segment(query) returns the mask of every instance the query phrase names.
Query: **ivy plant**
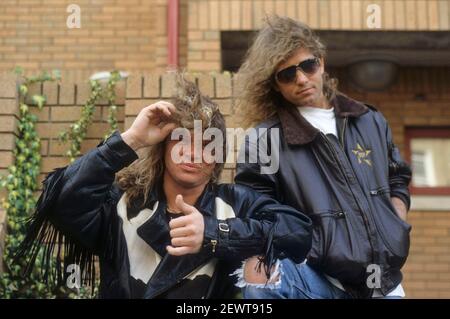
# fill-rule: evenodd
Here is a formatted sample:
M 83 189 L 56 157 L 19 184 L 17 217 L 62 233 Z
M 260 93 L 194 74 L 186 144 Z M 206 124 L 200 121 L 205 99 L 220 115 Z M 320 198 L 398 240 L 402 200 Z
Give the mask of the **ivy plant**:
M 112 71 L 106 86 L 106 91 L 103 90 L 99 80 L 90 80 L 90 84 L 91 92 L 89 97 L 82 109 L 81 116 L 76 122 L 72 124 L 68 130 L 60 133 L 59 140 L 64 143 L 70 143 L 69 148 L 66 154 L 72 163 L 77 157 L 81 155 L 81 144 L 86 137 L 88 128 L 92 124 L 95 107 L 98 102 L 101 98 L 107 98 L 109 106 L 108 118 L 107 122 L 110 124 L 110 132 L 104 136 L 106 138 L 117 129 L 117 111 L 115 87 L 117 83 L 121 78 L 119 71 Z
M 8 191 L 7 198 L 2 199 L 2 204 L 7 214 L 7 234 L 5 240 L 5 250 L 3 259 L 5 270 L 0 276 L 0 297 L 5 298 L 51 298 L 61 294 L 58 287 L 50 286 L 42 282 L 39 266 L 41 262 L 42 256 L 38 256 L 35 266 L 28 278 L 22 276 L 26 263 L 25 259 L 14 260 L 15 254 L 25 236 L 26 228 L 25 222 L 33 211 L 36 203 L 35 193 L 38 189 L 37 179 L 40 171 L 41 158 L 40 153 L 41 142 L 36 130 L 37 117 L 31 113 L 30 109 L 35 107 L 41 110 L 45 103 L 45 97 L 39 94 L 31 96 L 32 105 L 27 104 L 30 84 L 43 83 L 47 81 L 55 81 L 60 79 L 59 72 L 55 71 L 51 73 L 45 72 L 33 77 L 24 77 L 22 68 L 16 68 L 16 74 L 22 78 L 19 87 L 19 107 L 18 134 L 15 144 L 14 154 L 15 162 L 8 169 L 9 174 L 1 179 L 0 186 Z

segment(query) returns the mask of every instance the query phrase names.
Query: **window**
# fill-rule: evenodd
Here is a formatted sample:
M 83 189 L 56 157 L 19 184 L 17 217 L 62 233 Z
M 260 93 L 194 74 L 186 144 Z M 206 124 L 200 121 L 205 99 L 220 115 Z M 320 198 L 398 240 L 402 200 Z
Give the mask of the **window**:
M 450 195 L 450 128 L 407 128 L 406 133 L 406 153 L 413 172 L 413 176 L 411 186 L 411 190 L 413 194 L 422 195 Z

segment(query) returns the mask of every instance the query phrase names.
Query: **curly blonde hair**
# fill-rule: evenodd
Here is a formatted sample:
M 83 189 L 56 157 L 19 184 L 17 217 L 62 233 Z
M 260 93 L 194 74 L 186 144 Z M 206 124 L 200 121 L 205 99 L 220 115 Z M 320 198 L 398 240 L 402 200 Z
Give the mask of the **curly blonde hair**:
M 176 90 L 171 102 L 176 107 L 176 112 L 173 117 L 173 121 L 180 127 L 192 129 L 194 120 L 201 120 L 204 128 L 217 128 L 223 133 L 223 153 L 226 159 L 226 127 L 224 118 L 219 109 L 218 105 L 207 96 L 202 95 L 196 84 L 186 79 L 185 74 L 178 72 L 176 74 Z M 140 155 L 138 160 L 133 163 L 116 174 L 116 181 L 119 187 L 127 193 L 127 203 L 133 199 L 143 196 L 143 204 L 147 199 L 149 192 L 162 182 L 165 167 L 164 162 L 164 157 L 166 142 L 170 137 L 170 134 L 165 141 L 150 147 L 145 148 L 139 151 Z M 216 163 L 209 183 L 217 183 L 224 165 L 223 161 L 220 163 Z
M 252 45 L 247 52 L 245 59 L 236 76 L 237 83 L 236 88 L 237 105 L 243 112 L 244 125 L 248 127 L 266 120 L 276 115 L 276 109 L 282 98 L 280 93 L 274 90 L 274 73 L 278 65 L 290 58 L 299 48 L 307 49 L 318 58 L 325 58 L 325 46 L 315 34 L 308 25 L 290 18 L 273 15 L 265 18 L 265 23 L 261 30 L 257 33 Z M 325 97 L 330 101 L 334 97 L 337 85 L 337 79 L 331 79 L 325 71 L 323 88 Z

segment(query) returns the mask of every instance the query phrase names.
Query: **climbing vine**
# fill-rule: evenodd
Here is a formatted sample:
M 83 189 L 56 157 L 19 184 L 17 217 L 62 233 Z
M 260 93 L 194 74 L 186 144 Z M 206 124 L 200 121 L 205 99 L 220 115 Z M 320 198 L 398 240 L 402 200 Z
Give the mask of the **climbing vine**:
M 59 138 L 61 142 L 66 143 L 70 141 L 69 149 L 66 153 L 72 163 L 81 153 L 80 151 L 82 142 L 85 138 L 87 133 L 88 126 L 91 124 L 95 108 L 96 102 L 100 99 L 101 95 L 101 86 L 98 80 L 91 80 L 90 83 L 91 93 L 88 99 L 82 109 L 81 117 L 75 123 L 71 124 L 69 130 L 64 132 L 60 133 Z
M 0 298 L 84 298 L 93 296 L 87 288 L 82 288 L 77 291 L 72 291 L 64 287 L 45 283 L 42 279 L 42 248 L 28 277 L 23 277 L 24 269 L 28 263 L 27 256 L 16 260 L 14 256 L 25 237 L 27 223 L 26 222 L 34 210 L 36 203 L 35 193 L 38 189 L 37 179 L 39 175 L 41 159 L 40 152 L 41 142 L 36 130 L 37 117 L 29 111 L 33 108 L 42 109 L 46 101 L 45 96 L 38 94 L 31 95 L 32 104 L 26 104 L 30 100 L 29 87 L 34 84 L 61 80 L 58 70 L 51 73 L 45 72 L 37 76 L 25 77 L 21 68 L 16 68 L 16 74 L 22 78 L 19 87 L 19 109 L 18 132 L 14 151 L 15 163 L 8 168 L 8 174 L 5 178 L 0 176 L 0 187 L 5 188 L 8 193 L 7 198 L 1 200 L 8 217 L 7 232 L 5 240 L 5 249 L 3 257 L 5 270 L 0 276 Z M 70 147 L 66 154 L 73 162 L 80 154 L 81 143 L 86 136 L 88 128 L 92 121 L 96 103 L 103 97 L 107 98 L 109 106 L 108 119 L 110 126 L 110 134 L 117 129 L 117 112 L 115 86 L 121 78 L 119 72 L 113 71 L 110 76 L 104 93 L 99 80 L 90 80 L 91 94 L 83 107 L 80 119 L 71 125 L 69 130 L 60 134 L 60 139 L 65 142 L 70 141 Z
M 35 77 L 24 77 L 22 68 L 16 68 L 16 72 L 22 79 L 19 89 L 19 109 L 18 132 L 14 151 L 15 163 L 8 168 L 9 174 L 0 181 L 0 186 L 7 189 L 8 197 L 2 200 L 2 204 L 8 216 L 7 233 L 5 240 L 5 250 L 3 259 L 6 270 L 0 275 L 0 295 L 4 298 L 51 298 L 61 294 L 57 287 L 47 285 L 42 281 L 40 267 L 43 256 L 39 255 L 30 276 L 26 278 L 22 277 L 26 262 L 24 258 L 17 260 L 13 258 L 25 236 L 26 228 L 25 222 L 34 209 L 36 202 L 35 193 L 38 189 L 37 179 L 40 171 L 40 164 L 41 160 L 40 151 L 41 143 L 36 131 L 36 125 L 37 117 L 29 111 L 36 106 L 40 111 L 45 103 L 45 97 L 39 94 L 32 96 L 33 105 L 27 105 L 30 84 L 41 83 L 49 81 L 56 81 L 60 79 L 59 72 L 55 71 L 51 73 L 45 72 Z
M 86 137 L 88 128 L 92 124 L 95 107 L 98 101 L 103 97 L 107 98 L 109 106 L 108 118 L 108 122 L 110 125 L 110 132 L 104 137 L 106 138 L 117 129 L 117 115 L 116 96 L 115 89 L 117 82 L 121 79 L 119 71 L 112 71 L 110 75 L 108 82 L 106 86 L 106 91 L 103 91 L 99 80 L 90 80 L 90 84 L 91 92 L 89 97 L 82 109 L 81 116 L 75 123 L 71 124 L 70 129 L 59 134 L 59 140 L 64 143 L 70 143 L 69 148 L 66 154 L 72 163 L 81 153 L 81 144 Z
M 108 100 L 109 105 L 108 118 L 108 122 L 110 125 L 110 131 L 108 135 L 108 136 L 112 134 L 114 131 L 118 129 L 117 115 L 116 94 L 116 90 L 115 90 L 117 82 L 121 80 L 121 77 L 120 72 L 116 71 L 112 71 L 111 74 L 110 78 L 107 85 L 107 92 L 106 92 Z

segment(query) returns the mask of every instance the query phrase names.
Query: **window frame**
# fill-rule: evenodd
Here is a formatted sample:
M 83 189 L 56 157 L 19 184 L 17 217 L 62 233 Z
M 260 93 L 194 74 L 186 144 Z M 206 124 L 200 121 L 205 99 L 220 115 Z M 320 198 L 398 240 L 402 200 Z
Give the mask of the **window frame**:
M 405 153 L 406 159 L 411 166 L 412 169 L 412 166 L 411 140 L 414 138 L 450 138 L 450 127 L 405 127 Z M 413 185 L 412 179 L 409 188 L 412 195 L 450 195 L 450 186 L 428 187 L 417 187 Z

